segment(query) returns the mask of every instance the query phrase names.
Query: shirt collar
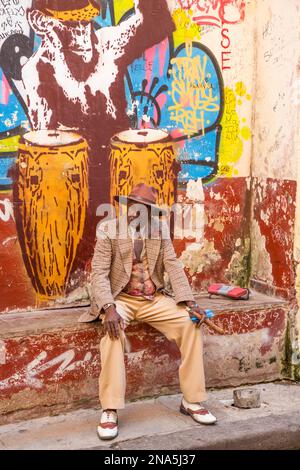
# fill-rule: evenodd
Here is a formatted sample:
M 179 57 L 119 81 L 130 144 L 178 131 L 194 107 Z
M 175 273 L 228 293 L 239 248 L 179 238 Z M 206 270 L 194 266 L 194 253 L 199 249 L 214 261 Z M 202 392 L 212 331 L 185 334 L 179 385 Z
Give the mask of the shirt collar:
M 146 230 L 145 226 L 141 227 L 140 231 L 138 233 L 136 229 L 136 228 L 130 225 L 129 224 L 128 230 L 130 238 L 135 239 L 136 239 L 140 238 L 145 239 L 146 234 Z

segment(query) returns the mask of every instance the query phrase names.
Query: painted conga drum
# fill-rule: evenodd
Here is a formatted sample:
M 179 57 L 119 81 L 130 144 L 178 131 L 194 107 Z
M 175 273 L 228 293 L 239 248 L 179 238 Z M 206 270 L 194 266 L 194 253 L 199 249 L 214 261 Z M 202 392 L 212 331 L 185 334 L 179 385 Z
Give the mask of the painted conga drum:
M 120 133 L 114 136 L 111 141 L 110 167 L 111 177 L 111 202 L 115 195 L 125 196 L 129 194 L 133 186 L 140 183 L 144 183 L 155 188 L 158 192 L 158 204 L 170 206 L 174 203 L 175 199 L 177 176 L 179 169 L 179 165 L 176 159 L 174 146 L 168 133 L 161 130 L 149 129 L 143 130 L 128 130 Z
M 75 258 L 78 245 L 83 233 L 88 201 L 88 144 L 80 135 L 66 131 L 43 131 L 27 132 L 20 140 L 14 185 L 14 207 L 18 236 L 26 269 L 38 296 L 39 300 L 53 299 L 64 295 L 72 266 Z

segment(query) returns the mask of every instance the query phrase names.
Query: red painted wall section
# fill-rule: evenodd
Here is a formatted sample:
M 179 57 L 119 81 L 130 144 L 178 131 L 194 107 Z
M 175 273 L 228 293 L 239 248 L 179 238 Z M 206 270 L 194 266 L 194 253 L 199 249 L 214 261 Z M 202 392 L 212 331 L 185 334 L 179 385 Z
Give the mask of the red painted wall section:
M 269 178 L 265 180 L 253 178 L 253 218 L 252 229 L 254 233 L 254 242 L 260 238 L 261 242 L 252 244 L 253 256 L 259 257 L 261 267 L 258 273 L 255 266 L 252 275 L 252 282 L 253 286 L 264 292 L 281 296 L 287 298 L 293 298 L 295 294 L 295 271 L 293 259 L 294 228 L 296 201 L 296 189 L 297 185 L 296 181 L 273 179 Z
M 59 382 L 62 384 L 66 382 L 71 382 L 78 383 L 86 377 L 96 377 L 99 370 L 99 353 L 97 344 L 100 340 L 100 329 L 92 329 L 83 332 L 69 333 L 64 331 L 61 335 L 55 334 L 46 334 L 42 336 L 29 336 L 22 338 L 12 339 L 6 342 L 6 361 L 5 365 L 0 366 L 1 388 L 1 396 L 8 398 L 14 394 L 28 388 L 43 393 L 45 388 L 49 385 Z
M 2 213 L 0 220 L 0 290 L 0 314 L 14 310 L 18 308 L 25 309 L 30 306 L 35 305 L 35 294 L 28 276 L 23 262 L 21 250 L 17 236 L 16 227 L 14 217 L 11 191 L 4 191 L 0 193 L 0 209 Z
M 247 284 L 249 274 L 248 267 L 250 248 L 250 228 L 249 224 L 250 200 L 249 178 L 218 178 L 214 182 L 204 186 L 205 199 L 204 203 L 205 223 L 203 240 L 201 246 L 192 252 L 191 264 L 193 268 L 189 268 L 189 258 L 183 255 L 189 244 L 196 241 L 192 239 L 175 240 L 175 245 L 177 252 L 187 267 L 186 272 L 195 291 L 206 290 L 207 286 L 214 282 L 222 282 L 243 285 Z M 197 259 L 199 264 L 194 265 Z M 184 201 L 184 192 L 182 196 Z

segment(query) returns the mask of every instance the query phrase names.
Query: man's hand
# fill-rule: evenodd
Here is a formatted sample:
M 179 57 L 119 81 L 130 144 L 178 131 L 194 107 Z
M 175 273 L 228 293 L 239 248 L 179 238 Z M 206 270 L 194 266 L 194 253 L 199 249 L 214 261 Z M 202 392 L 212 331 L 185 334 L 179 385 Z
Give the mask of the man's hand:
M 189 315 L 191 319 L 194 315 L 195 316 L 199 319 L 199 321 L 196 325 L 196 329 L 197 328 L 201 327 L 202 321 L 200 321 L 204 319 L 206 315 L 204 310 L 202 309 L 192 301 L 187 301 L 186 304 L 188 307 L 192 309 L 192 312 L 189 312 Z M 199 317 L 200 315 L 200 319 Z M 196 314 L 198 315 L 195 315 Z
M 105 332 L 109 335 L 110 339 L 115 340 L 113 339 L 118 339 L 120 335 L 120 329 L 119 331 L 120 326 L 124 331 L 125 327 L 125 323 L 123 319 L 118 313 L 114 305 L 112 305 L 106 310 L 105 314 L 105 318 L 103 324 Z

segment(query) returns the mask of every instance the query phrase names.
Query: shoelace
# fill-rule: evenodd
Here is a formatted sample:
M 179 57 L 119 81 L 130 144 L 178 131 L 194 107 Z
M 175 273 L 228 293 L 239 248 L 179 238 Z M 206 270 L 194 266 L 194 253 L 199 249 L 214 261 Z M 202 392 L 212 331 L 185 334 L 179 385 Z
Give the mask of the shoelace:
M 110 422 L 115 423 L 116 421 L 116 417 L 115 419 L 116 412 L 110 410 L 108 411 L 104 411 L 103 414 L 101 421 L 102 422 Z M 105 420 L 102 419 L 105 418 Z
M 191 410 L 194 412 L 198 414 L 204 415 L 206 414 L 210 414 L 210 413 L 206 408 L 199 404 L 199 406 L 198 410 Z M 184 405 L 183 405 L 184 407 L 186 406 Z

